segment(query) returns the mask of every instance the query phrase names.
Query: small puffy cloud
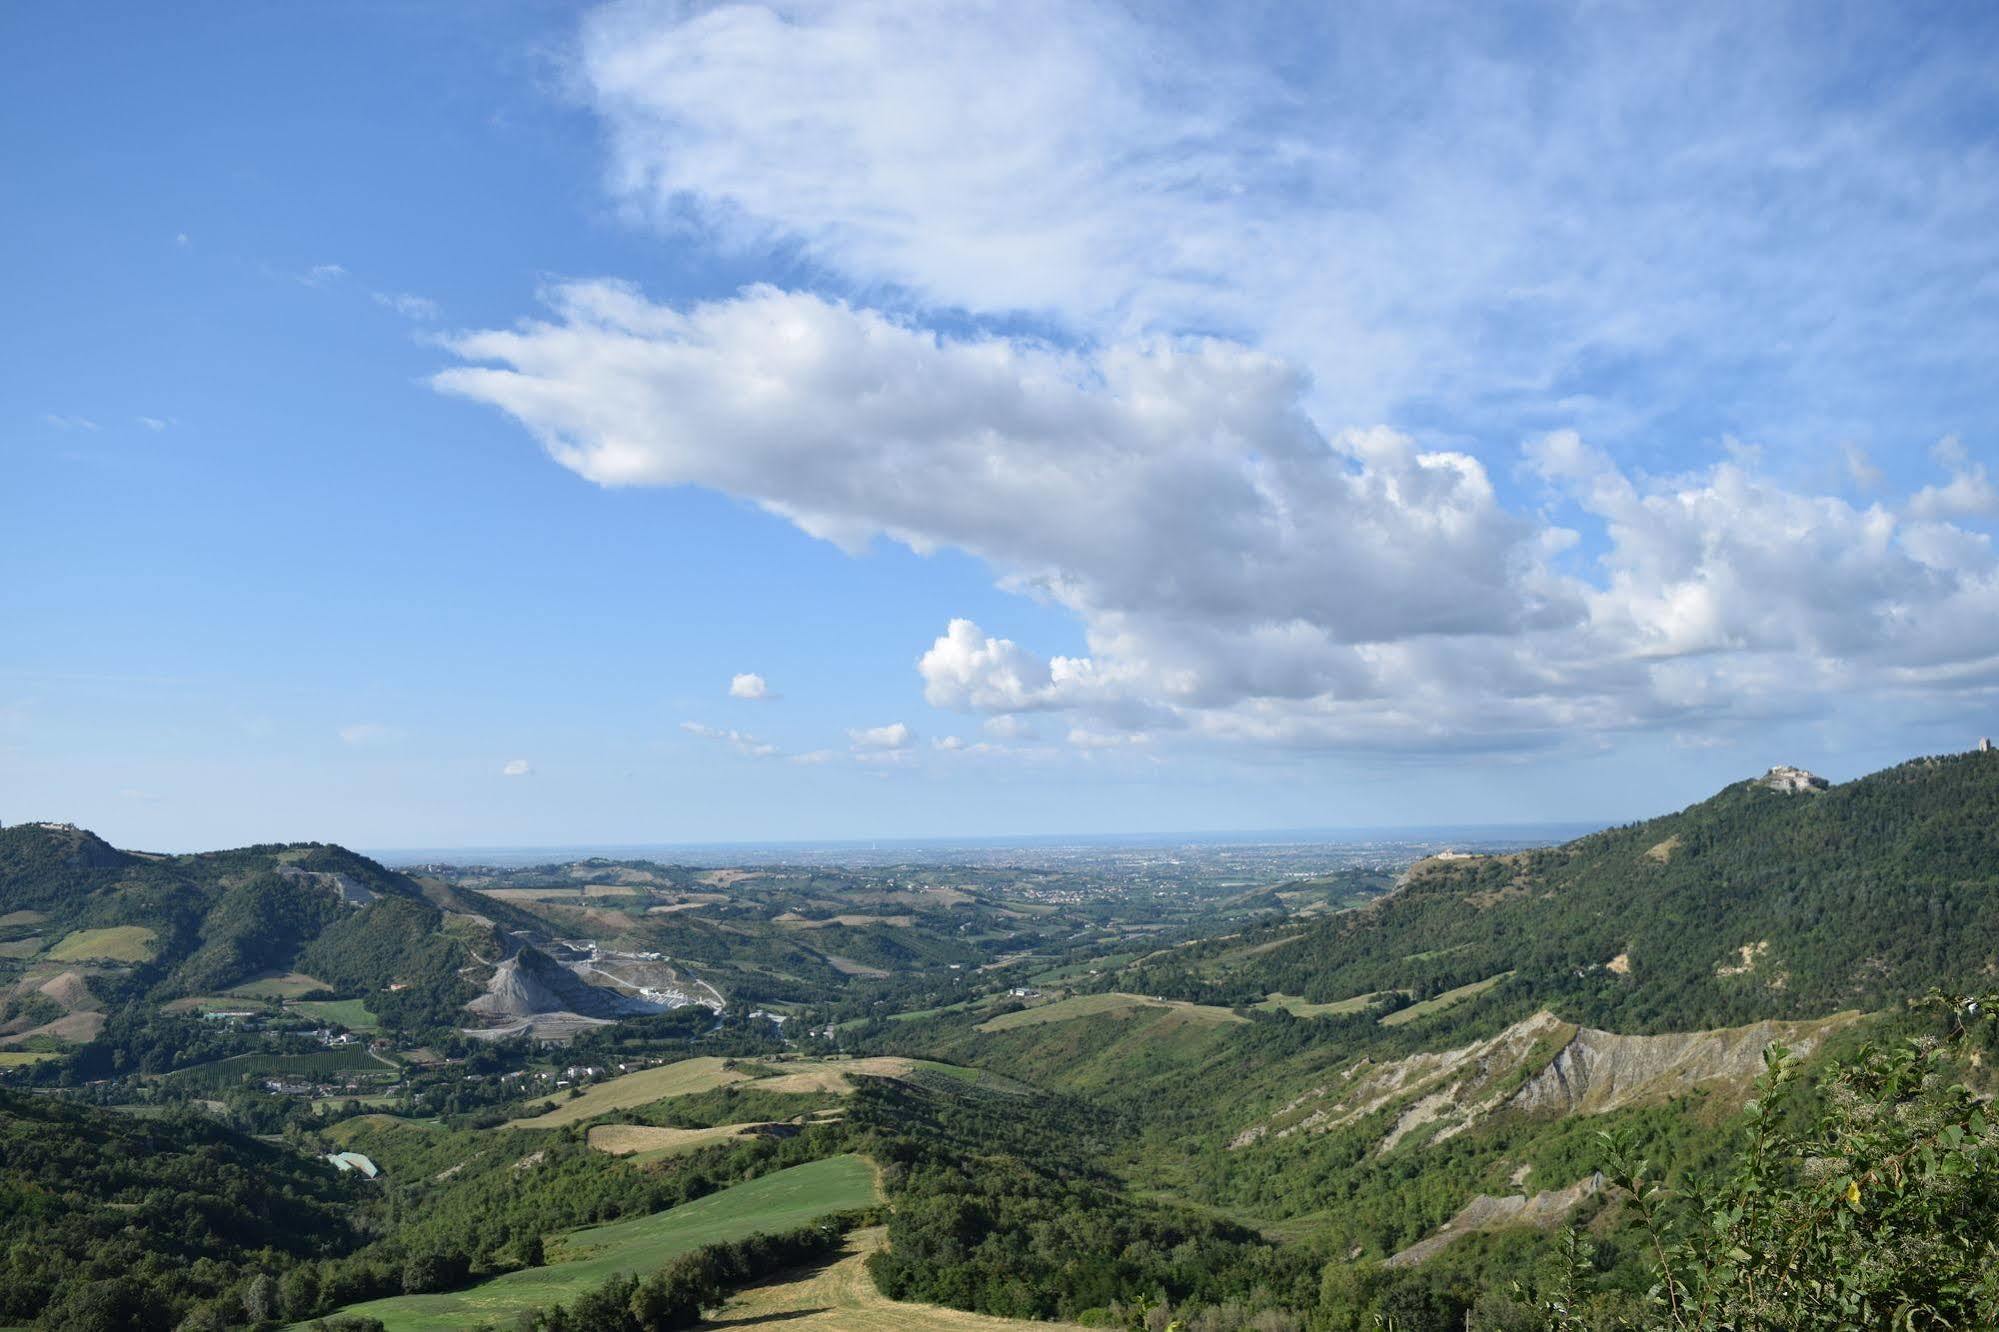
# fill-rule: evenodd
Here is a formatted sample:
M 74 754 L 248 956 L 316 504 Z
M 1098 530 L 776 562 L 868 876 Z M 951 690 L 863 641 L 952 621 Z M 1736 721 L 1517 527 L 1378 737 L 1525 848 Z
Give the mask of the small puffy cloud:
M 830 749 L 818 749 L 789 756 L 788 762 L 803 766 L 811 766 L 822 765 L 833 761 L 838 757 L 838 753 Z
M 338 728 L 338 736 L 343 743 L 356 748 L 391 742 L 401 737 L 401 732 L 395 727 L 377 721 L 364 721 L 344 725 Z
M 914 732 L 905 723 L 896 722 L 880 726 L 850 729 L 848 733 L 851 744 L 856 751 L 871 752 L 901 751 L 910 748 L 915 742 Z
M 429 298 L 409 293 L 393 292 L 375 292 L 370 295 L 374 303 L 412 321 L 433 321 L 442 314 L 437 302 Z
M 312 266 L 296 276 L 298 281 L 303 285 L 316 288 L 326 286 L 345 277 L 347 272 L 343 265 L 336 263 L 325 263 Z
M 725 744 L 739 754 L 752 758 L 768 758 L 777 756 L 780 752 L 776 746 L 747 733 L 735 729 L 719 728 L 693 721 L 685 721 L 680 724 L 683 731 L 702 738 Z
M 926 701 L 937 707 L 1005 713 L 1051 708 L 1070 700 L 1087 682 L 1089 664 L 1065 658 L 1043 661 L 1008 639 L 989 637 L 971 619 L 952 619 L 946 631 L 918 661 Z
M 91 419 L 80 415 L 53 413 L 47 413 L 42 418 L 45 424 L 57 429 L 66 431 L 93 432 L 99 429 L 98 423 Z
M 1912 496 L 1907 507 L 1911 517 L 1932 520 L 1981 517 L 1999 513 L 1999 489 L 1995 489 L 1983 464 L 1972 462 L 1961 441 L 1954 435 L 1940 441 L 1931 451 L 1932 458 L 1948 473 L 1949 481 L 1941 486 L 1926 486 Z
M 961 737 L 954 735 L 948 735 L 934 740 L 932 745 L 940 751 L 949 752 L 958 752 L 967 749 L 967 742 Z
M 149 431 L 158 432 L 166 430 L 171 423 L 169 420 L 143 415 L 136 418 L 136 422 Z
M 520 758 L 515 758 L 504 763 L 501 769 L 501 775 L 508 777 L 519 777 L 529 775 L 533 772 L 530 761 Z
M 728 692 L 730 697 L 743 700 L 760 701 L 771 699 L 775 697 L 769 689 L 765 680 L 759 673 L 738 673 L 732 677 Z
M 183 249 L 191 248 L 192 244 L 191 238 L 186 232 L 176 233 L 174 240 L 176 247 Z

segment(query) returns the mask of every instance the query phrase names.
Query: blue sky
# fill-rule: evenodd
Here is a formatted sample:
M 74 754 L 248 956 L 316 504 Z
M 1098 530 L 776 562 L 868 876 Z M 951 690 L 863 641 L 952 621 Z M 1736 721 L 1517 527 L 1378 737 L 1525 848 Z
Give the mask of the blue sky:
M 1302 24 L 1293 6 L 83 5 L 0 10 L 0 224 L 11 316 L 0 328 L 0 820 L 75 818 L 127 844 L 174 847 L 311 837 L 371 846 L 809 838 L 1622 819 L 1670 807 L 1780 760 L 1843 776 L 1999 731 L 1999 572 L 1993 563 L 1999 28 L 1974 6 L 1345 6 Z

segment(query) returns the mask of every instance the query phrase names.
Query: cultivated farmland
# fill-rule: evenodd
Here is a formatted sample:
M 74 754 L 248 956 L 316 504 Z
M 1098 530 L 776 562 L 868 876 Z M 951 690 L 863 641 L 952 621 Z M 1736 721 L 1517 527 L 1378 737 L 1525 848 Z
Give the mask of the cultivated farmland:
M 381 1320 L 389 1332 L 448 1332 L 489 1323 L 508 1325 L 521 1311 L 564 1302 L 622 1272 L 649 1274 L 674 1256 L 711 1243 L 796 1228 L 827 1214 L 869 1206 L 876 1198 L 873 1168 L 858 1156 L 839 1156 L 782 1170 L 653 1215 L 629 1219 L 550 1238 L 546 1266 L 509 1273 L 459 1292 L 400 1296 L 351 1306 L 343 1313 Z

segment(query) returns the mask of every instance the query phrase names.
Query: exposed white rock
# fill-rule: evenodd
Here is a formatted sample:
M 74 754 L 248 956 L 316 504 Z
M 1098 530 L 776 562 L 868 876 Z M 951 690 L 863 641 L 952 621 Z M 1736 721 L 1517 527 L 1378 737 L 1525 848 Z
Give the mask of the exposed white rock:
M 1831 784 L 1828 780 L 1802 769 L 1787 765 L 1778 765 L 1773 767 L 1761 778 L 1757 780 L 1757 785 L 1785 794 L 1810 794 L 1827 789 Z

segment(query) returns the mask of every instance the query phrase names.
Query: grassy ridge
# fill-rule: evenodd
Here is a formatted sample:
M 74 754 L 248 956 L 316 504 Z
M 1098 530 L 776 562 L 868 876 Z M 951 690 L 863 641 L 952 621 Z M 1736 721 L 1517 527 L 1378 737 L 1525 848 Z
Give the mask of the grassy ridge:
M 876 1198 L 873 1168 L 858 1156 L 837 1156 L 780 1171 L 659 1213 L 572 1232 L 548 1242 L 548 1265 L 507 1274 L 459 1292 L 401 1296 L 352 1306 L 343 1313 L 381 1320 L 390 1332 L 453 1332 L 488 1321 L 500 1323 L 524 1311 L 572 1299 L 620 1272 L 647 1274 L 671 1258 L 710 1243 L 801 1226 L 829 1213 L 869 1206 Z
M 99 960 L 131 962 L 146 962 L 154 956 L 158 939 L 154 930 L 138 926 L 118 926 L 106 928 L 79 930 L 68 935 L 47 953 L 47 959 L 53 961 L 76 961 Z

